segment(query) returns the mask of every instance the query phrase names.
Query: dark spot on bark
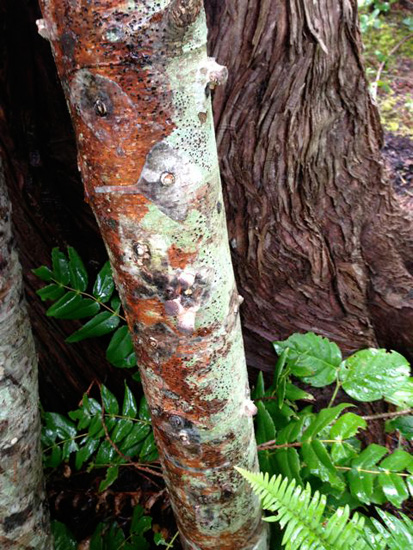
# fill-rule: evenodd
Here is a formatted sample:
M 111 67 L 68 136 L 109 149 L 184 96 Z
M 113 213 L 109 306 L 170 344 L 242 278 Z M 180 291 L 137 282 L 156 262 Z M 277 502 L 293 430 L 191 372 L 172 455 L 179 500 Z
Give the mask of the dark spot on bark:
M 209 98 L 211 94 L 211 90 L 209 84 L 205 87 L 205 94 L 206 98 Z
M 62 50 L 64 55 L 68 58 L 72 58 L 74 53 L 76 43 L 76 39 L 72 32 L 66 32 L 62 35 L 61 42 Z
M 4 531 L 7 533 L 17 528 L 22 526 L 27 520 L 30 515 L 31 511 L 31 506 L 28 506 L 27 508 L 20 512 L 12 514 L 4 519 L 3 524 Z
M 207 113 L 203 112 L 199 112 L 201 113 L 198 113 L 198 117 L 201 123 L 204 124 L 206 122 L 207 118 Z
M 217 203 L 217 210 L 218 214 L 221 214 L 222 210 L 222 204 L 219 200 Z
M 185 424 L 185 423 L 184 419 L 179 416 L 175 415 L 174 415 L 170 417 L 169 421 L 172 427 L 175 428 L 183 428 Z
M 105 117 L 107 115 L 107 111 L 105 103 L 100 99 L 98 98 L 95 103 L 94 107 L 96 115 L 101 117 Z

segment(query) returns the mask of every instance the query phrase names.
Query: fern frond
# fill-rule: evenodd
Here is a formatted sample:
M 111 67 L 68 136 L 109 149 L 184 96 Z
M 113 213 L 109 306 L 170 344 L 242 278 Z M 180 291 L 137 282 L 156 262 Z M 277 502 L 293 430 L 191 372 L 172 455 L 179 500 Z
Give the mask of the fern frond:
M 386 543 L 386 548 L 389 550 L 405 550 L 413 548 L 413 521 L 402 513 L 400 519 L 387 512 L 377 509 L 377 511 L 385 525 L 374 519 L 372 521 L 379 534 Z
M 351 520 L 349 507 L 338 508 L 334 515 L 327 520 L 323 516 L 326 505 L 326 498 L 317 491 L 312 495 L 309 483 L 305 488 L 296 485 L 295 479 L 291 481 L 281 476 L 269 478 L 268 473 L 253 473 L 240 468 L 236 468 L 238 472 L 246 478 L 251 485 L 253 490 L 261 499 L 263 508 L 277 513 L 278 514 L 265 520 L 276 521 L 285 529 L 282 543 L 287 550 L 367 550 L 371 548 L 364 538 L 362 530 L 364 525 L 364 518 L 355 515 Z

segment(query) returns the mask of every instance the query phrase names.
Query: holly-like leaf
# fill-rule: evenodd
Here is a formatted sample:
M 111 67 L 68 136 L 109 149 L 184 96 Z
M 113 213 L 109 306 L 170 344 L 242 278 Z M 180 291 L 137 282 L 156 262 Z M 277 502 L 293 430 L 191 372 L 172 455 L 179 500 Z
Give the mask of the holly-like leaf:
M 45 412 L 43 419 L 44 423 L 47 429 L 52 431 L 60 440 L 70 439 L 76 436 L 77 432 L 76 428 L 74 424 L 71 420 L 64 416 L 60 414 L 51 412 Z
M 96 456 L 95 465 L 104 465 L 111 464 L 116 454 L 115 450 L 108 440 L 104 440 L 100 445 L 99 449 Z
M 112 332 L 119 324 L 120 320 L 118 316 L 108 311 L 103 311 L 95 316 L 79 329 L 66 339 L 67 342 L 72 343 L 94 337 L 98 337 Z
M 367 423 L 363 418 L 353 413 L 349 412 L 339 418 L 332 427 L 330 431 L 330 439 L 343 440 L 348 439 L 352 437 L 361 429 L 366 429 Z
M 134 424 L 132 420 L 123 419 L 119 419 L 116 424 L 110 435 L 113 442 L 117 444 L 126 438 L 127 435 L 133 430 Z
M 126 383 L 125 384 L 125 391 L 123 404 L 122 409 L 122 415 L 132 418 L 136 418 L 138 412 L 136 400 Z
M 129 456 L 128 450 L 140 443 L 148 436 L 151 430 L 150 426 L 148 424 L 136 423 L 135 424 L 131 431 L 124 440 L 119 446 L 119 449 L 125 454 Z
M 96 279 L 93 289 L 93 294 L 96 298 L 98 300 L 104 303 L 109 301 L 113 293 L 115 287 L 114 283 L 111 269 L 109 261 L 107 261 L 99 272 Z
M 142 397 L 140 402 L 139 411 L 139 418 L 142 420 L 146 421 L 151 422 L 151 417 L 149 407 L 147 401 L 145 397 Z
M 400 388 L 393 393 L 385 396 L 386 401 L 395 405 L 401 407 L 405 409 L 413 407 L 413 378 L 409 378 Z
M 69 285 L 70 281 L 70 276 L 69 263 L 66 257 L 66 255 L 57 248 L 53 248 L 51 256 L 52 256 L 53 279 L 60 283 L 64 285 Z
M 115 414 L 116 416 L 119 412 L 119 405 L 117 400 L 115 396 L 110 392 L 106 386 L 102 385 L 101 388 L 101 393 L 103 405 L 106 413 Z
M 110 363 L 117 367 L 124 368 L 130 368 L 136 366 L 136 356 L 133 347 L 131 336 L 128 327 L 125 325 L 116 330 L 112 337 L 106 352 L 106 357 Z
M 46 315 L 49 316 L 61 319 L 79 319 L 94 315 L 99 312 L 100 307 L 98 303 L 92 300 L 83 298 L 75 292 L 69 291 L 56 302 L 47 310 Z
M 88 275 L 85 267 L 80 257 L 75 249 L 71 247 L 68 247 L 69 265 L 71 284 L 73 288 L 79 291 L 86 291 L 88 284 Z
M 99 445 L 100 441 L 97 437 L 87 437 L 84 443 L 76 453 L 75 462 L 75 466 L 78 471 L 83 465 L 93 454 L 97 449 Z
M 284 341 L 278 341 L 273 343 L 275 350 L 279 355 L 288 349 L 288 355 L 286 359 L 288 366 L 291 370 L 292 374 L 303 379 L 307 383 L 315 387 L 323 387 L 332 383 L 336 378 L 338 369 L 342 361 L 342 357 L 341 352 L 337 345 L 327 339 L 310 332 L 305 334 L 294 334 Z
M 383 349 L 372 349 L 362 350 L 349 357 L 343 364 L 340 370 L 340 378 L 343 388 L 351 397 L 360 401 L 367 402 L 378 400 L 390 396 L 404 385 L 408 380 L 410 372 L 409 364 L 405 358 L 395 351 L 389 352 Z
M 392 503 L 395 507 L 401 507 L 403 502 L 409 497 L 409 493 L 405 484 L 403 480 L 399 475 L 391 473 L 386 473 L 379 474 L 378 479 L 379 484 L 383 491 L 388 501 Z
M 413 473 L 413 456 L 409 453 L 401 449 L 397 449 L 392 454 L 385 458 L 383 460 L 380 464 L 380 468 L 394 472 L 401 472 L 405 470 L 410 471 L 408 472 Z

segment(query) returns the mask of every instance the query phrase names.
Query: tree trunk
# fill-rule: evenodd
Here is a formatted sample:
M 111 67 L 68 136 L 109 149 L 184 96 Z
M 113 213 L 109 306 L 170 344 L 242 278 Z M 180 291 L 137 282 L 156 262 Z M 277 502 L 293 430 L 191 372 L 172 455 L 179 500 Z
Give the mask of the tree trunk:
M 380 153 L 381 131 L 376 108 L 369 97 L 362 58 L 356 0 L 321 0 L 317 2 L 269 0 L 252 3 L 245 0 L 206 0 L 210 32 L 210 52 L 229 69 L 229 83 L 215 93 L 214 108 L 232 255 L 239 286 L 245 301 L 242 311 L 248 363 L 262 368 L 271 369 L 275 358 L 269 342 L 287 337 L 292 333 L 312 330 L 333 339 L 347 352 L 377 344 L 411 354 L 413 341 L 412 249 L 413 241 L 411 214 L 403 209 L 383 173 Z
M 3 160 L 0 155 L 0 465 L 0 545 L 3 550 L 51 550 L 53 546 L 50 533 L 43 482 L 42 459 L 40 444 L 40 426 L 36 352 L 23 296 L 21 269 L 14 244 L 11 223 L 11 209 L 5 182 Z
M 137 352 L 144 388 L 151 410 L 155 434 L 168 488 L 185 549 L 265 549 L 267 534 L 260 521 L 259 503 L 233 467 L 240 464 L 249 469 L 258 469 L 252 421 L 254 406 L 250 400 L 238 311 L 240 302 L 231 267 L 209 96 L 211 87 L 223 82 L 227 71 L 206 56 L 206 25 L 201 0 L 161 0 L 157 2 L 138 2 L 45 0 L 41 3 L 45 20 L 38 21 L 41 34 L 51 40 L 55 59 L 72 115 L 78 144 L 78 160 L 87 196 L 98 221 L 109 255 Z

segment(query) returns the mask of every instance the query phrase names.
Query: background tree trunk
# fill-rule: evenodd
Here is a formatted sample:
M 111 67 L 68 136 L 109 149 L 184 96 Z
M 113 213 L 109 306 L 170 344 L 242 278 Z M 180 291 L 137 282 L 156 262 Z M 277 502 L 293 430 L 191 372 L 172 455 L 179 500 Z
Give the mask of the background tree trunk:
M 231 242 L 239 290 L 246 300 L 241 309 L 249 364 L 271 370 L 275 360 L 270 341 L 297 331 L 314 330 L 332 337 L 348 351 L 376 343 L 396 349 L 412 357 L 410 292 L 402 289 L 410 284 L 411 256 L 411 221 L 384 180 L 380 157 L 381 136 L 376 111 L 369 99 L 360 56 L 361 47 L 354 0 L 313 4 L 302 1 L 205 0 L 209 18 L 210 53 L 229 68 L 229 83 L 215 92 L 215 109 L 220 155 Z M 52 246 L 74 245 L 88 263 L 88 269 L 96 271 L 106 256 L 91 212 L 84 199 L 76 162 L 76 146 L 64 100 L 47 43 L 37 35 L 35 20 L 41 16 L 36 0 L 5 0 L 0 4 L 3 54 L 0 75 L 12 140 L 6 143 L 14 173 L 11 196 L 32 321 L 40 355 L 41 398 L 50 410 L 63 410 L 74 406 L 92 379 L 109 379 L 116 392 L 117 372 L 106 363 L 100 342 L 90 341 L 50 348 L 50 333 L 62 335 L 54 340 L 57 345 L 74 327 L 44 316 L 44 305 L 33 292 L 40 285 L 29 269 L 48 262 Z M 313 33 L 320 35 L 330 51 L 326 55 Z
M 233 259 L 241 293 L 246 299 L 242 310 L 249 364 L 270 369 L 274 359 L 270 342 L 297 332 L 314 331 L 332 339 L 347 352 L 377 344 L 408 353 L 412 351 L 413 335 L 412 250 L 413 238 L 411 213 L 403 210 L 384 174 L 380 156 L 381 132 L 377 111 L 370 98 L 361 57 L 361 41 L 355 0 L 324 0 L 309 2 L 305 0 L 248 2 L 244 0 L 207 0 L 210 34 L 210 52 L 229 68 L 229 84 L 215 93 L 214 108 Z
M 241 465 L 249 470 L 258 470 L 258 464 L 252 417 L 255 407 L 250 400 L 239 314 L 239 299 L 231 265 L 212 117 L 209 88 L 223 82 L 227 71 L 206 56 L 206 24 L 202 0 L 165 0 L 121 4 L 115 0 L 100 1 L 41 0 L 44 17 L 38 24 L 42 34 L 50 40 L 76 133 L 79 165 L 87 198 L 95 214 L 107 248 L 115 278 L 133 340 L 166 483 L 184 547 L 189 550 L 266 550 L 268 533 L 261 521 L 259 500 L 233 466 Z
M 23 293 L 21 267 L 19 263 L 12 233 L 11 208 L 6 187 L 3 158 L 0 154 L 0 466 L 0 545 L 3 550 L 52 550 L 53 546 L 51 536 L 43 482 L 42 457 L 40 445 L 40 425 L 37 368 L 37 357 Z

